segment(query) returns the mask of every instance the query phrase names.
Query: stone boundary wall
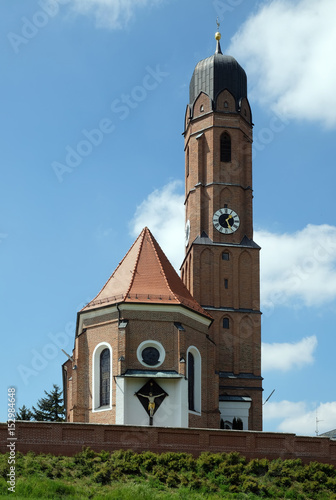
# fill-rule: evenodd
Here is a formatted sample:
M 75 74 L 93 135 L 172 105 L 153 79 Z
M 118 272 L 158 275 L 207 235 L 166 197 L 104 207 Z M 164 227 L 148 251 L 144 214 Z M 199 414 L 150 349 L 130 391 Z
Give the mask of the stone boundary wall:
M 305 464 L 312 461 L 328 463 L 336 466 L 336 442 L 326 437 L 312 437 L 298 436 L 294 434 L 247 431 L 219 430 L 213 429 L 148 427 L 99 424 L 42 422 L 29 422 L 17 421 L 15 430 L 16 444 L 16 450 L 25 453 L 32 451 L 36 453 L 50 453 L 56 455 L 74 455 L 87 446 L 98 452 L 102 450 L 112 451 L 122 449 L 128 449 L 138 452 L 149 450 L 156 453 L 171 452 L 186 452 L 196 456 L 205 451 L 216 453 L 236 451 L 247 458 L 290 459 L 301 458 Z M 0 423 L 0 452 L 4 453 L 8 451 L 7 445 L 10 441 L 8 433 L 7 423 Z

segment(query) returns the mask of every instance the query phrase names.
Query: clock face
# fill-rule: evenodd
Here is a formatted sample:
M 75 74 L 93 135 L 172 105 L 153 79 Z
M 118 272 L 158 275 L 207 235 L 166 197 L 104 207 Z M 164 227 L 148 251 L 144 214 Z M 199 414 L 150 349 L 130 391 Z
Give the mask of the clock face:
M 213 223 L 215 228 L 220 232 L 224 234 L 230 234 L 234 232 L 238 229 L 240 224 L 240 220 L 238 214 L 229 208 L 223 208 L 217 211 L 216 211 L 213 217 Z
M 190 235 L 190 221 L 188 220 L 185 227 L 185 245 L 188 246 Z

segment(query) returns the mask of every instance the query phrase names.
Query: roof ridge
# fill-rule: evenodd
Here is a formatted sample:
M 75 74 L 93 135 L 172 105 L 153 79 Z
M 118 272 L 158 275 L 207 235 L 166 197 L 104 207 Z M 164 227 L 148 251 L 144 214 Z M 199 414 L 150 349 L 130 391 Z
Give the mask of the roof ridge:
M 138 253 L 136 257 L 133 271 L 129 286 L 126 292 L 126 298 L 129 294 L 131 289 L 134 282 L 136 271 L 139 261 L 139 257 L 141 253 L 142 250 L 145 237 L 146 230 L 148 230 L 148 228 L 146 226 L 141 232 L 139 236 L 136 240 L 137 242 L 142 236 L 142 239 L 139 246 Z
M 133 243 L 116 268 L 113 272 L 109 277 L 103 286 L 93 299 L 80 310 L 83 310 L 90 304 L 94 302 L 103 291 L 114 276 L 134 247 L 142 235 L 142 233 L 145 231 L 143 230 Z M 127 292 L 128 294 L 129 292 L 129 288 Z M 134 276 L 134 271 L 133 274 Z
M 155 247 L 155 245 L 153 239 L 154 238 L 157 245 L 164 256 L 166 256 L 165 255 L 161 247 L 148 228 L 145 228 L 148 230 L 150 237 L 151 244 L 153 248 L 160 266 L 164 279 L 169 290 L 172 294 L 175 299 L 179 301 L 179 298 L 171 288 L 162 264 L 161 260 Z
M 183 305 L 190 307 L 195 310 L 195 305 L 197 305 L 197 312 L 201 314 L 211 318 L 211 317 L 196 300 L 191 294 L 186 286 L 178 275 L 158 242 L 152 234 L 148 228 L 146 228 L 151 236 L 150 240 L 158 260 L 165 281 L 169 291 L 170 291 L 174 298 L 176 300 Z M 162 254 L 162 256 L 166 261 L 166 262 L 172 269 L 177 276 L 182 286 L 189 296 L 189 297 L 184 296 L 179 293 L 174 292 L 171 287 L 163 266 L 163 264 L 158 254 L 155 244 L 156 244 Z

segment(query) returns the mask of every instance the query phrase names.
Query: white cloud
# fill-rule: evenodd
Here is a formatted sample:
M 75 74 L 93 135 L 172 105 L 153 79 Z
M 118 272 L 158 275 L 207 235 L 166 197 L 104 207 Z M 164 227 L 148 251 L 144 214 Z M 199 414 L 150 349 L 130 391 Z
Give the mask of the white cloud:
M 335 429 L 336 425 L 336 402 L 332 402 L 322 403 L 316 408 L 307 407 L 307 403 L 303 402 L 295 402 L 283 401 L 279 402 L 269 402 L 264 405 L 264 421 L 281 420 L 276 429 L 282 432 L 295 433 L 301 435 L 315 435 L 316 429 L 316 417 L 318 420 L 318 428 L 319 434 Z
M 290 417 L 293 418 L 300 416 L 306 412 L 306 402 L 293 402 L 284 400 L 280 402 L 267 402 L 264 406 L 264 413 L 263 411 L 264 420 L 283 419 Z
M 262 345 L 262 371 L 279 370 L 285 372 L 295 368 L 301 368 L 314 362 L 314 356 L 313 356 L 317 346 L 317 340 L 316 336 L 312 336 L 301 339 L 303 340 L 296 343 L 274 343 L 270 344 L 264 343 Z
M 245 68 L 249 77 L 249 82 L 252 87 L 251 97 L 272 108 L 274 112 L 293 118 L 321 122 L 326 126 L 336 126 L 336 120 L 336 59 L 333 54 L 336 41 L 335 19 L 336 15 L 336 2 L 332 0 L 300 0 L 295 2 L 288 0 L 274 0 L 262 5 L 259 10 L 246 21 L 234 37 L 227 52 L 234 56 Z
M 173 181 L 162 188 L 154 191 L 137 207 L 133 220 L 131 222 L 131 233 L 133 237 L 138 236 L 142 229 L 147 226 L 155 237 L 175 269 L 178 270 L 182 263 L 184 256 L 183 251 L 184 247 L 183 243 L 184 237 L 184 194 L 181 194 L 182 188 L 182 182 L 178 181 Z
M 262 231 L 255 231 L 255 239 L 262 248 L 261 255 L 261 298 L 262 306 L 266 311 L 271 310 L 277 305 L 291 306 L 295 305 L 318 306 L 336 299 L 336 227 L 328 225 L 307 225 L 304 229 L 292 234 L 278 234 Z
M 151 7 L 160 4 L 162 0 L 70 0 L 70 4 L 73 11 L 78 14 L 91 15 L 95 17 L 97 27 L 101 27 L 115 29 L 119 29 L 126 25 L 133 16 L 138 8 Z

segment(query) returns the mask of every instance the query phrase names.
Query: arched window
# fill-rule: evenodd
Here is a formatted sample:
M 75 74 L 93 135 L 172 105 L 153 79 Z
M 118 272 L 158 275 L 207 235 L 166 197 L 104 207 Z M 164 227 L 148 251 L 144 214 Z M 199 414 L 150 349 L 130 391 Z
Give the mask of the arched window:
M 220 158 L 221 162 L 231 162 L 231 140 L 230 135 L 226 132 L 225 132 L 221 135 L 220 144 Z
M 194 411 L 195 411 L 195 403 L 194 399 L 195 387 L 195 362 L 193 354 L 190 351 L 188 354 L 188 406 L 189 410 Z
M 223 321 L 223 328 L 225 329 L 229 329 L 230 327 L 229 318 L 224 318 Z
M 108 343 L 104 342 L 97 345 L 94 350 L 92 358 L 92 411 L 102 411 L 112 409 L 112 351 L 111 347 Z
M 110 404 L 110 352 L 108 347 L 101 352 L 100 359 L 100 406 L 106 406 Z
M 188 348 L 187 355 L 187 366 L 188 388 L 188 407 L 189 411 L 193 411 L 201 414 L 201 356 L 197 348 L 193 346 Z

